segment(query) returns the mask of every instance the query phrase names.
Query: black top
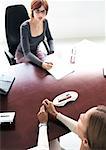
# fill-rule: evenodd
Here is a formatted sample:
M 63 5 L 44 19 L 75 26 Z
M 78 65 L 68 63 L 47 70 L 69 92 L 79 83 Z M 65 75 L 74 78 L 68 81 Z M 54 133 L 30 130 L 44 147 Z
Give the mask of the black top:
M 16 51 L 18 51 L 22 53 L 23 55 L 24 56 L 29 59 L 32 63 L 37 64 L 39 66 L 43 65 L 42 64 L 42 62 L 37 56 L 36 58 L 36 53 L 39 45 L 43 40 L 44 42 L 45 37 L 46 37 L 49 48 L 50 53 L 54 52 L 53 39 L 50 32 L 49 28 L 48 21 L 45 19 L 43 23 L 43 30 L 42 34 L 35 37 L 32 37 L 31 35 L 29 22 L 28 20 L 23 23 L 22 24 L 20 27 L 20 42 L 18 46 Z

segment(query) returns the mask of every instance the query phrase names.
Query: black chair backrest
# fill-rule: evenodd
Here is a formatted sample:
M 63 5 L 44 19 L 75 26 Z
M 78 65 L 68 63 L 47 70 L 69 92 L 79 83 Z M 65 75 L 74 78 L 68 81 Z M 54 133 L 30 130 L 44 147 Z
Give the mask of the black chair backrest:
M 7 42 L 9 49 L 10 52 L 14 57 L 15 53 L 15 52 L 20 40 L 20 26 L 22 23 L 23 22 L 28 19 L 29 19 L 28 13 L 24 5 L 11 5 L 13 6 L 9 6 L 6 8 L 5 17 L 5 26 L 6 36 Z

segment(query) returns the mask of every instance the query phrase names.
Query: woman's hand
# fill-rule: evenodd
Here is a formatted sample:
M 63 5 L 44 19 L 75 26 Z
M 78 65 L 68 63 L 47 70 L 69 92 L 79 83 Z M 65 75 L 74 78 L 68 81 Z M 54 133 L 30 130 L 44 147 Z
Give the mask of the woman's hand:
M 52 102 L 47 99 L 46 99 L 41 103 L 46 107 L 47 111 L 55 117 L 56 117 L 58 112 L 56 110 Z
M 48 121 L 48 114 L 45 110 L 45 108 L 43 104 L 40 108 L 40 109 L 37 115 L 38 119 L 40 123 L 47 123 Z
M 52 62 L 43 62 L 42 64 L 42 68 L 48 70 L 52 68 L 53 64 Z

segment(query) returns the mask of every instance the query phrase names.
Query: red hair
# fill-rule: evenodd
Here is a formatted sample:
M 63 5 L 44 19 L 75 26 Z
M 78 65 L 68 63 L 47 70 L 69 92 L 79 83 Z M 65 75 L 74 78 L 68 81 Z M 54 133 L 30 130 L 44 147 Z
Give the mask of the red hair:
M 46 0 L 32 0 L 31 5 L 31 10 L 34 11 L 36 9 L 41 8 L 39 7 L 44 6 L 44 7 L 46 11 L 46 15 L 48 11 L 48 4 Z

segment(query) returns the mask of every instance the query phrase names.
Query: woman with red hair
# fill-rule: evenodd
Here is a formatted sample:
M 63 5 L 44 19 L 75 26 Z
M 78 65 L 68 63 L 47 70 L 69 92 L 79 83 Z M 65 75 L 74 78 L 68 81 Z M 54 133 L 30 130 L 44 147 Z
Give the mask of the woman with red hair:
M 44 62 L 44 53 L 39 50 L 39 46 L 42 41 L 44 41 L 45 37 L 47 39 L 47 43 L 48 43 L 49 50 L 48 54 L 50 54 L 54 52 L 53 38 L 52 38 L 48 23 L 48 20 L 45 18 L 48 12 L 48 4 L 46 0 L 33 0 L 31 3 L 31 18 L 22 23 L 21 27 L 20 28 L 20 42 L 17 48 L 15 56 L 16 57 L 16 61 L 17 63 L 26 62 L 30 62 L 43 68 L 47 70 L 51 68 L 53 64 L 50 62 Z

